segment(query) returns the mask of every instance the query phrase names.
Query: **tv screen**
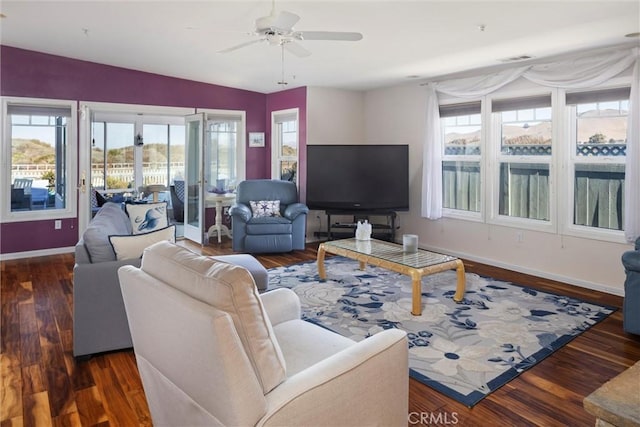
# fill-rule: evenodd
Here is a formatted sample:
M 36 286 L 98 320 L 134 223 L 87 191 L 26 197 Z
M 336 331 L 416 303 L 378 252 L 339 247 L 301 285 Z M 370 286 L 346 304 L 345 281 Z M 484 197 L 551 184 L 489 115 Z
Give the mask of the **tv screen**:
M 409 209 L 408 156 L 408 145 L 307 145 L 307 204 L 310 209 L 323 210 L 403 211 Z

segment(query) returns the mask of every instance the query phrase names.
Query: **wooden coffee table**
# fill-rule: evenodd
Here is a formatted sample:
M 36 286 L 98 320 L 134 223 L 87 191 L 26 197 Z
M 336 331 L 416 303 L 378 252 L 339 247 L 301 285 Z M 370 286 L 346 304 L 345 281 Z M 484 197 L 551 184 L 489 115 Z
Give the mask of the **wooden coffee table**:
M 453 269 L 457 270 L 457 283 L 456 292 L 453 298 L 456 302 L 462 301 L 465 291 L 465 271 L 462 261 L 454 257 L 420 249 L 415 253 L 404 253 L 402 245 L 394 243 L 372 239 L 367 241 L 363 241 L 350 238 L 325 242 L 319 245 L 317 257 L 318 272 L 320 279 L 326 279 L 326 272 L 324 264 L 325 253 L 330 253 L 359 261 L 361 271 L 369 264 L 410 276 L 412 280 L 412 314 L 418 316 L 422 314 L 421 297 L 421 281 L 423 276 Z

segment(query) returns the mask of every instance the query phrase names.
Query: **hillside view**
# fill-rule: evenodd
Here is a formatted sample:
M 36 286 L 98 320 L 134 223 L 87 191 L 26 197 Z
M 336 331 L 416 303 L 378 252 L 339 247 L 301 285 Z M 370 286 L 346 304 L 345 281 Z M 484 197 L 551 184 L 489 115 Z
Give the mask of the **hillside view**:
M 609 144 L 612 140 L 618 143 L 625 141 L 626 137 L 626 118 L 614 117 L 591 117 L 585 120 L 581 120 L 578 132 L 578 139 L 580 143 L 587 143 L 594 136 L 599 134 L 603 135 L 603 138 L 597 138 Z M 545 122 L 530 126 L 526 131 L 522 127 L 516 126 L 504 126 L 504 136 L 505 140 L 502 142 L 506 145 L 542 145 L 551 143 L 545 135 L 551 135 L 552 129 L 552 124 L 548 122 Z M 480 141 L 481 130 L 470 133 L 448 133 L 446 136 L 446 144 L 451 145 L 478 145 Z
M 55 150 L 53 145 L 39 140 L 31 139 L 12 139 L 12 164 L 17 165 L 40 164 L 55 164 Z M 143 148 L 143 163 L 149 163 L 154 162 L 163 163 L 167 162 L 167 144 L 145 144 Z M 129 147 L 110 149 L 107 153 L 107 163 L 133 163 L 134 149 L 132 145 Z M 184 162 L 184 145 L 179 145 L 170 147 L 171 162 Z M 92 162 L 97 163 L 101 163 L 104 158 L 104 150 L 97 148 L 92 148 Z

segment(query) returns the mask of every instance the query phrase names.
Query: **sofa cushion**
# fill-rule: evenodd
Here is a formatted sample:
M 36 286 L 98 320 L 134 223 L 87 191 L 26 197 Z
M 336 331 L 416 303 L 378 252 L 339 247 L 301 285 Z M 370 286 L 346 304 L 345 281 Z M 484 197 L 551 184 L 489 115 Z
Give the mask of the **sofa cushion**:
M 290 220 L 283 217 L 260 217 L 256 218 L 254 217 L 247 222 L 246 229 L 246 233 L 250 235 L 262 235 L 285 234 L 292 234 L 292 223 Z
M 251 274 L 243 267 L 218 261 L 212 258 L 198 255 L 184 248 L 168 242 L 159 242 L 149 247 L 144 251 L 141 268 L 146 273 L 183 292 L 218 309 L 229 313 L 233 321 L 239 337 L 265 394 L 274 388 L 286 378 L 285 361 L 270 322 L 260 299 L 259 294 Z
M 280 217 L 280 200 L 261 200 L 259 201 L 250 201 L 250 206 L 254 217 Z
M 131 234 L 131 225 L 127 216 L 122 209 L 120 204 L 112 203 L 105 203 L 90 222 L 83 234 L 82 239 L 93 263 L 112 261 L 116 261 L 116 255 L 109 240 L 109 235 L 122 235 Z
M 168 226 L 167 202 L 161 202 L 159 203 L 127 204 L 126 203 L 125 208 L 130 220 L 133 234 L 141 234 L 165 228 Z
M 141 257 L 145 248 L 160 241 L 164 241 L 175 242 L 175 225 L 149 232 L 141 234 L 123 235 L 113 235 L 108 237 L 116 255 L 117 260 L 132 259 Z

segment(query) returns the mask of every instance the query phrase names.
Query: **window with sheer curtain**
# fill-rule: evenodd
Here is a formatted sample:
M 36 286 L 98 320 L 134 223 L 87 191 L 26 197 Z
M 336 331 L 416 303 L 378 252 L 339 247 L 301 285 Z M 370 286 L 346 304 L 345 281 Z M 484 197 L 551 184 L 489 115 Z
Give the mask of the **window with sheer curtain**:
M 551 110 L 551 120 L 560 120 L 552 125 L 552 135 L 562 135 L 562 139 L 548 144 L 541 140 L 542 147 L 520 147 L 516 144 L 503 144 L 502 135 L 496 141 L 497 129 L 494 125 L 489 132 L 499 149 L 483 160 L 491 172 L 491 189 L 498 194 L 491 206 L 491 222 L 514 224 L 550 231 L 577 232 L 570 227 L 558 228 L 554 221 L 565 216 L 561 213 L 572 212 L 574 219 L 569 223 L 576 227 L 582 226 L 582 236 L 620 241 L 622 237 L 631 242 L 640 235 L 640 194 L 632 183 L 640 182 L 640 115 L 637 110 L 640 100 L 640 49 L 620 48 L 577 54 L 552 62 L 520 66 L 485 75 L 426 84 L 426 128 L 423 155 L 423 179 L 422 216 L 431 220 L 443 217 L 443 169 L 442 128 L 438 99 L 441 94 L 457 98 L 492 100 L 506 85 L 520 79 L 551 90 L 557 105 L 512 107 L 504 106 L 520 100 L 498 100 L 498 107 L 494 104 L 493 121 L 500 121 L 501 132 L 507 132 L 504 122 L 520 126 L 521 141 L 533 123 L 543 123 Z M 591 134 L 592 140 L 583 141 L 586 129 L 614 112 L 618 122 L 627 119 L 624 162 L 620 156 L 601 151 L 598 156 L 579 154 L 578 149 L 588 149 L 589 144 L 598 143 L 616 145 L 620 138 L 608 137 L 601 132 Z M 600 101 L 573 94 L 599 91 L 616 80 L 631 81 L 627 104 L 623 98 L 601 101 L 618 103 L 611 108 L 597 105 Z M 564 138 L 570 122 L 561 108 L 568 104 L 575 117 L 575 138 L 571 142 Z M 558 201 L 569 192 L 571 208 L 566 207 L 566 200 Z M 553 184 L 556 172 L 562 182 Z M 548 199 L 548 204 L 532 204 Z M 481 146 L 487 148 L 487 141 L 481 141 Z M 575 152 L 568 148 L 569 143 L 575 147 Z M 531 118 L 521 115 L 533 113 Z M 571 171 L 567 175 L 567 162 Z M 501 174 L 497 181 L 494 174 Z M 498 158 L 498 164 L 490 163 Z M 495 212 L 497 198 L 499 206 Z

